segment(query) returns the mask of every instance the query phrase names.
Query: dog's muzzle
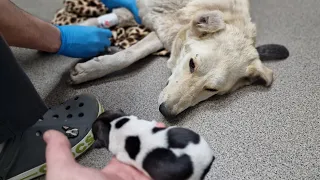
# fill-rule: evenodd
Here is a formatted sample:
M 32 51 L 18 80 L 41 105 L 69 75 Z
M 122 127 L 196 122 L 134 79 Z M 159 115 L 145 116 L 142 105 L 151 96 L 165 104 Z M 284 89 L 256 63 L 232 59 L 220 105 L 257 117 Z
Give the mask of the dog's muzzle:
M 176 116 L 169 111 L 171 110 L 168 110 L 167 105 L 166 107 L 165 103 L 161 103 L 159 107 L 159 110 L 164 117 L 167 118 L 173 118 Z

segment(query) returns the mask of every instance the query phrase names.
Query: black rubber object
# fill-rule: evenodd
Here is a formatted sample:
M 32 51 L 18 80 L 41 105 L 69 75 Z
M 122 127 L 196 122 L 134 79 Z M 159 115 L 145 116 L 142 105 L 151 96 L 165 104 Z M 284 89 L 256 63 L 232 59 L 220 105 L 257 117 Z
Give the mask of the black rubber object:
M 259 54 L 260 58 L 262 61 L 269 60 L 283 60 L 289 57 L 289 53 L 288 49 L 284 46 L 276 44 L 265 44 L 267 45 L 263 45 L 259 46 L 256 48 Z
M 80 142 L 84 140 L 89 133 L 91 133 L 91 128 L 92 124 L 103 110 L 96 98 L 90 95 L 81 95 L 67 101 L 59 106 L 49 109 L 39 121 L 23 133 L 20 137 L 16 136 L 16 138 L 7 143 L 0 158 L 0 169 L 1 175 L 0 179 L 31 179 L 39 176 L 42 172 L 37 171 L 42 171 L 39 166 L 45 164 L 45 149 L 46 145 L 42 137 L 45 131 L 52 129 L 57 130 L 65 134 L 65 130 L 63 126 L 79 129 L 79 133 L 77 137 L 73 138 L 69 138 L 72 147 L 74 147 Z M 34 172 L 27 173 L 21 177 L 21 174 L 26 172 L 37 167 Z M 93 141 L 91 142 L 91 137 L 87 137 L 86 141 L 90 140 L 86 146 L 92 145 Z M 85 148 L 81 147 L 82 151 Z

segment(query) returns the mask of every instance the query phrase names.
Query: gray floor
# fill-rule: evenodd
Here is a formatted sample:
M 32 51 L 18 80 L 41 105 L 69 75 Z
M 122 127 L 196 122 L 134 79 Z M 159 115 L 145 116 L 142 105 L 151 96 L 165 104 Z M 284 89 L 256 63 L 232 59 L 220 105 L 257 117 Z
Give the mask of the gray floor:
M 234 179 L 306 179 L 311 180 L 320 178 L 320 51 L 320 0 L 304 0 L 254 0 L 252 4 L 252 16 L 258 27 L 258 44 L 271 43 L 283 44 L 290 50 L 291 55 L 287 60 L 267 63 L 275 72 L 275 81 L 272 87 L 268 89 L 260 86 L 246 87 L 230 95 L 211 99 L 187 111 L 181 115 L 177 125 L 190 128 L 202 134 L 211 145 L 217 158 L 209 174 L 208 179 L 221 179 L 225 180 Z M 106 108 L 121 108 L 128 112 L 144 118 L 165 121 L 158 111 L 157 98 L 169 75 L 169 71 L 165 66 L 167 58 L 150 57 L 134 65 L 122 73 L 79 86 L 71 87 L 65 83 L 68 69 L 77 60 L 65 57 L 41 55 L 33 51 L 14 48 L 15 54 L 27 72 L 41 95 L 49 105 L 54 105 L 79 93 L 88 92 L 97 96 Z M 46 20 L 50 20 L 57 8 L 61 6 L 63 0 L 14 0 L 17 4 L 32 13 Z M 92 150 L 80 159 L 81 163 L 87 166 L 101 168 L 106 164 L 110 155 L 104 150 Z

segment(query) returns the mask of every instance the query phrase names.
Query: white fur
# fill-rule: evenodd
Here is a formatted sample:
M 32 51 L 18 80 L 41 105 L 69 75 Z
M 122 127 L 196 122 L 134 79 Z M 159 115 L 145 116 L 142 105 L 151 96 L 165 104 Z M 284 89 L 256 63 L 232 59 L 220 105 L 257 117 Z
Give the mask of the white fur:
M 273 81 L 273 75 L 272 71 L 263 65 L 255 48 L 256 29 L 255 25 L 251 22 L 249 11 L 249 0 L 137 0 L 140 15 L 144 25 L 155 31 L 141 41 L 128 49 L 112 55 L 101 56 L 87 62 L 77 64 L 71 74 L 72 82 L 76 84 L 99 78 L 118 70 L 122 69 L 143 58 L 159 50 L 164 47 L 171 50 L 171 56 L 167 63 L 172 72 L 169 85 L 161 92 L 159 99 L 159 104 L 164 103 L 169 113 L 173 115 L 178 114 L 187 108 L 207 99 L 216 94 L 224 94 L 235 90 L 245 85 L 251 84 L 254 78 L 261 78 L 265 80 L 268 87 Z M 119 18 L 120 24 L 129 24 L 134 22 L 131 14 L 128 10 L 122 8 L 113 10 Z M 195 60 L 196 68 L 194 73 L 190 73 L 189 62 L 192 57 Z M 212 88 L 217 89 L 217 92 L 208 92 L 205 88 Z M 199 23 L 204 18 L 208 20 L 208 24 Z

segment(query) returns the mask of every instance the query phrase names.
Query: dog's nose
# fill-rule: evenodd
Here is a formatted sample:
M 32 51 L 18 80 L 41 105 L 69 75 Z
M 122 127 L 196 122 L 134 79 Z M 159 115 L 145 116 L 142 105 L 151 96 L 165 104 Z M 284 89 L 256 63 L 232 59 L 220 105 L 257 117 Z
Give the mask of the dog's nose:
M 159 107 L 159 110 L 164 117 L 167 118 L 171 118 L 175 116 L 171 113 L 170 112 L 167 108 L 165 104 L 166 103 L 162 103 Z

